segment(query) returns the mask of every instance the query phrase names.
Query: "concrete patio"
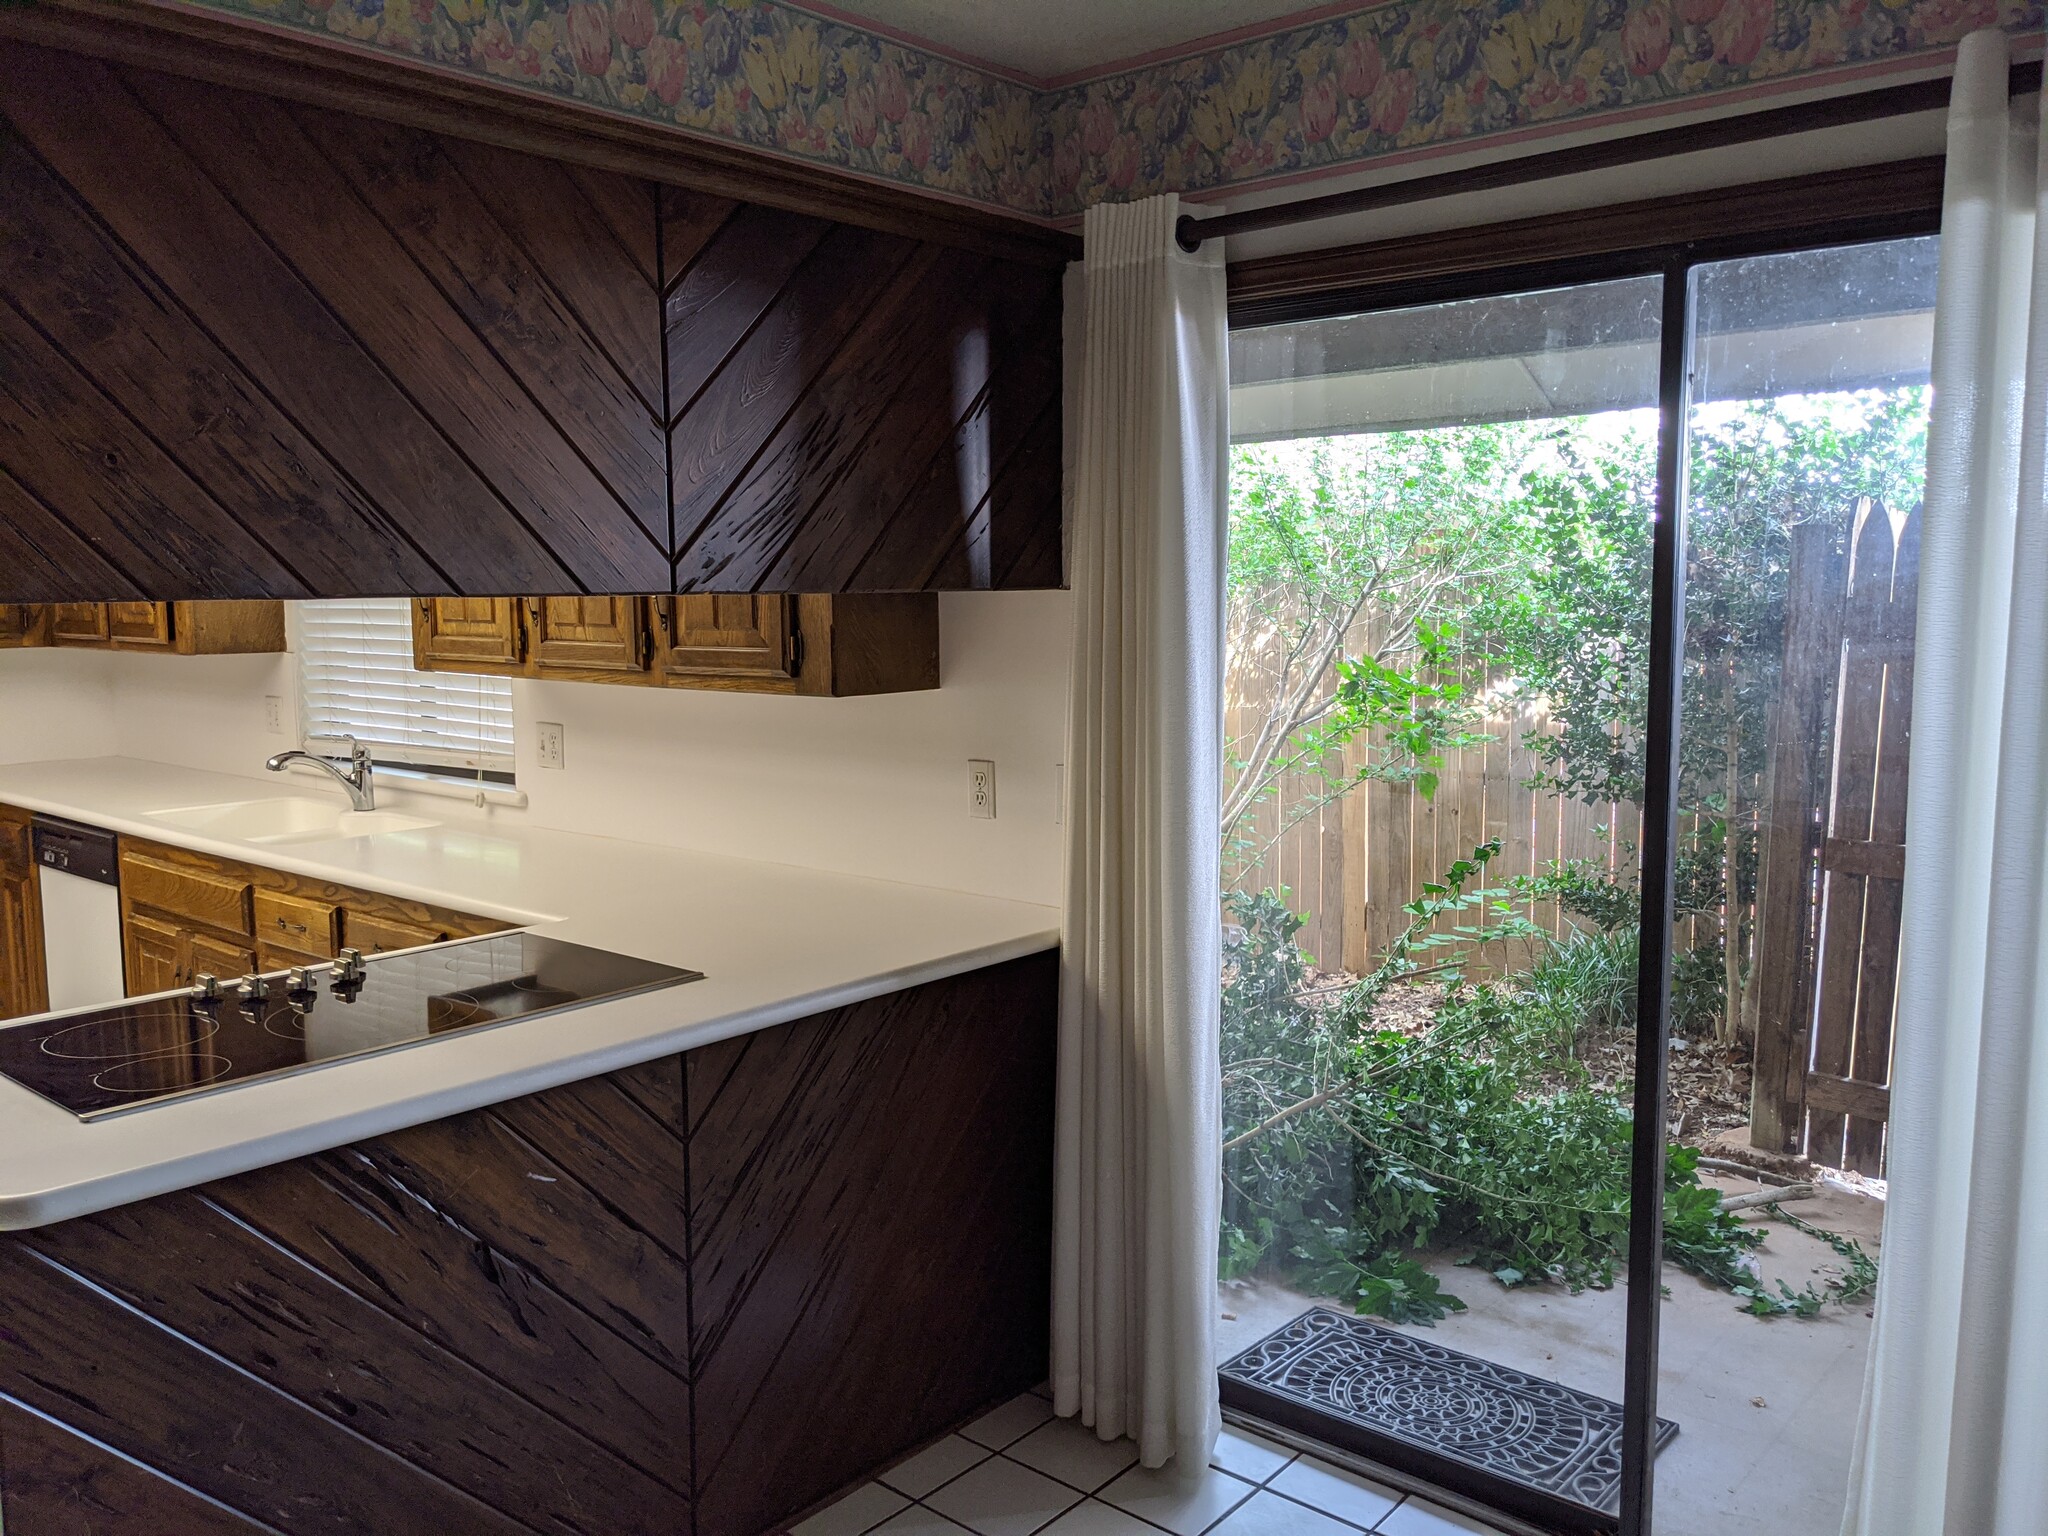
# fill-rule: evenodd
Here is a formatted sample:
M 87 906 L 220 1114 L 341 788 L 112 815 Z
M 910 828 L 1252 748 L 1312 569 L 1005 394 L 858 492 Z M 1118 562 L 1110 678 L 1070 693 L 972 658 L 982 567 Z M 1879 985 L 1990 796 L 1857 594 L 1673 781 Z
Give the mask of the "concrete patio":
M 1868 1299 L 1849 1308 L 1829 1305 L 1815 1319 L 1760 1319 L 1738 1312 L 1735 1298 L 1678 1270 L 1666 1269 L 1670 1296 L 1663 1314 L 1658 1413 L 1679 1423 L 1681 1432 L 1657 1459 L 1657 1536 L 1825 1536 L 1841 1518 L 1871 1323 Z M 1555 1288 L 1504 1289 L 1482 1272 L 1457 1267 L 1453 1252 L 1426 1261 L 1469 1309 L 1421 1332 L 1451 1347 L 1618 1401 L 1622 1395 L 1625 1288 L 1571 1295 Z M 1220 1287 L 1219 1360 L 1228 1359 L 1318 1302 L 1276 1285 L 1250 1280 Z M 1799 1288 L 1841 1267 L 1828 1246 L 1783 1224 L 1764 1221 L 1769 1236 L 1757 1255 L 1765 1279 Z M 1876 1257 L 1884 1206 L 1873 1198 L 1831 1190 L 1789 1208 L 1815 1226 L 1853 1237 Z M 1712 1182 L 1732 1195 L 1759 1188 L 1754 1181 L 1716 1177 Z

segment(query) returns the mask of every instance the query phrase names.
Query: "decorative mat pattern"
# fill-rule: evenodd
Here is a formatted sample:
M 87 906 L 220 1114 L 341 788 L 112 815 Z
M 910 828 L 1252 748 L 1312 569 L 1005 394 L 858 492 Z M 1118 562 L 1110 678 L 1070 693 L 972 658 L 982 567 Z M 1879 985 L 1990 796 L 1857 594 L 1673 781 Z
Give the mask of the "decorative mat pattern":
M 1615 1512 L 1619 1503 L 1621 1408 L 1611 1401 L 1343 1313 L 1316 1307 L 1221 1366 L 1221 1374 L 1416 1447 L 1595 1509 Z M 1659 1419 L 1657 1444 L 1660 1451 L 1679 1431 L 1676 1422 Z

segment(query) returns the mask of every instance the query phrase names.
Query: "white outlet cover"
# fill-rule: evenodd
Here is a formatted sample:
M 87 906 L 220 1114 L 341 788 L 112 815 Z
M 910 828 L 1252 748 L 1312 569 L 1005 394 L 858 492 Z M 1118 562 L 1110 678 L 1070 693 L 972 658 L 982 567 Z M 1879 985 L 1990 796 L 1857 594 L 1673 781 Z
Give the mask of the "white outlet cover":
M 970 815 L 978 819 L 996 819 L 996 764 L 991 760 L 969 760 L 969 801 Z
M 266 695 L 264 699 L 266 731 L 270 734 L 279 735 L 283 734 L 282 710 L 282 696 Z
M 565 735 L 563 726 L 556 722 L 538 722 L 536 727 L 537 735 L 536 745 L 538 766 L 545 769 L 562 769 L 565 765 Z

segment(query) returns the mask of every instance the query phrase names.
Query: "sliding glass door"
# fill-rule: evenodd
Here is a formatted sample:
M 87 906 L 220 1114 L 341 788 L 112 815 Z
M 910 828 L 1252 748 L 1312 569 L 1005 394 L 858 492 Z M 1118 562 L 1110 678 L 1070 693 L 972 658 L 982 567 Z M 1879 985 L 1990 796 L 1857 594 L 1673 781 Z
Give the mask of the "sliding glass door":
M 1620 1507 L 1644 758 L 1664 279 L 1653 275 L 1239 330 L 1233 334 L 1226 799 L 1221 820 L 1230 920 L 1224 988 L 1225 1223 L 1221 1269 L 1225 1403 L 1544 1522 L 1594 1524 Z
M 1782 251 L 1649 250 L 1611 279 L 1561 286 L 1481 276 L 1234 333 L 1225 801 L 1224 1216 L 1219 1293 L 1225 1407 L 1550 1528 L 1698 1536 L 1829 1528 L 1839 1516 L 1877 1248 L 1911 658 L 1910 616 L 1936 242 L 1916 239 Z

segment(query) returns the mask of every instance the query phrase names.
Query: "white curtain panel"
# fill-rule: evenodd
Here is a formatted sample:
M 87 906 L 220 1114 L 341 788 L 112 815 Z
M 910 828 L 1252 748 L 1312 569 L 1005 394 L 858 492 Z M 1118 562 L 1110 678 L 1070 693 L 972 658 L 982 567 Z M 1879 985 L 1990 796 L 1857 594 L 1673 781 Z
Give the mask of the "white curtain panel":
M 1178 199 L 1167 196 L 1087 211 L 1081 276 L 1068 284 L 1082 342 L 1068 431 L 1074 441 L 1070 578 L 1074 598 L 1065 926 L 1060 1017 L 1052 1378 L 1057 1412 L 1092 1426 L 1102 1438 L 1135 1437 L 1144 1465 L 1201 1472 L 1220 1428 L 1214 1354 L 1219 1188 L 1220 779 L 1227 420 L 1225 289 L 1219 241 L 1190 256 L 1174 241 Z
M 2048 443 L 2048 220 L 2040 219 L 2042 159 L 2035 101 L 2007 102 L 2008 41 L 1987 31 L 1963 42 L 1952 101 L 1933 366 L 1934 395 L 1920 580 L 1903 926 L 1888 1153 L 1890 1188 L 1876 1317 L 1845 1531 L 1848 1536 L 2035 1536 L 2048 1530 L 2048 1316 L 2039 1287 L 2048 1270 L 2048 708 L 2048 514 L 2044 514 L 2044 443 Z

